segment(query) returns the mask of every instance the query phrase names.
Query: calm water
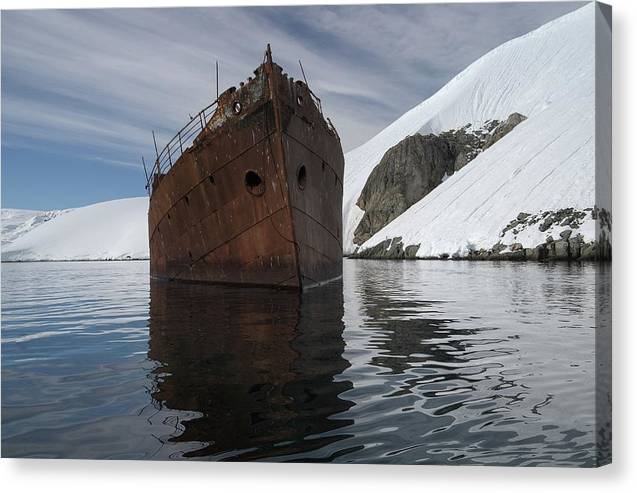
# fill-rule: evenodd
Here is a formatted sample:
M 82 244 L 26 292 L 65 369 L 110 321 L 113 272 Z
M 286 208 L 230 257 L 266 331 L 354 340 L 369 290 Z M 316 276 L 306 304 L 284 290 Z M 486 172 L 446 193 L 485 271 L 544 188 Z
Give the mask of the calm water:
M 2 264 L 2 455 L 6 457 L 250 460 L 396 463 L 592 466 L 609 458 L 609 423 L 600 411 L 609 395 L 595 391 L 595 356 L 605 349 L 595 320 L 610 316 L 610 266 L 587 264 L 347 261 L 343 282 L 299 296 L 294 293 L 171 283 L 149 283 L 147 262 L 105 262 Z M 598 383 L 609 378 L 603 367 L 598 373 Z

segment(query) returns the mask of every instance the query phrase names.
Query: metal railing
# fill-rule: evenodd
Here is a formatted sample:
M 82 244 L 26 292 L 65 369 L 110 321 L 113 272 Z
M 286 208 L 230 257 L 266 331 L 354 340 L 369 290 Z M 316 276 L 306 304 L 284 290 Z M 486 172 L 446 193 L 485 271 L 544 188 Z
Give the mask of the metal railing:
M 159 153 L 153 131 L 153 137 L 155 141 L 156 159 L 155 163 L 151 171 L 148 175 L 146 188 L 150 191 L 155 176 L 167 173 L 183 153 L 193 142 L 195 138 L 206 126 L 210 118 L 215 112 L 218 101 L 217 99 L 190 119 L 162 149 Z
M 146 176 L 147 181 L 146 188 L 150 194 L 152 191 L 151 187 L 156 176 L 164 174 L 168 172 L 183 153 L 193 142 L 196 136 L 203 130 L 214 113 L 218 104 L 218 100 L 215 100 L 189 120 L 161 150 L 159 153 L 154 132 L 153 137 L 156 153 L 156 161 L 150 172 Z M 317 107 L 321 115 L 323 114 L 321 101 L 306 84 L 307 89 L 311 99 Z M 336 132 L 336 130 L 328 118 L 328 125 Z

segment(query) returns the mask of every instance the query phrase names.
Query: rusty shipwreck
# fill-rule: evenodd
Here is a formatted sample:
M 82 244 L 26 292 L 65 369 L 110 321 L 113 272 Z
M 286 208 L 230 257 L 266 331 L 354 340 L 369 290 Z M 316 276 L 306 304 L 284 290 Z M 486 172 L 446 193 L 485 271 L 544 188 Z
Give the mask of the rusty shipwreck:
M 303 81 L 293 80 L 274 62 L 269 45 L 262 63 L 248 80 L 223 92 L 216 101 L 192 118 L 160 152 L 148 177 L 150 200 L 149 213 L 150 271 L 153 278 L 252 285 L 262 285 L 303 289 L 325 283 L 342 276 L 342 204 L 344 160 L 339 136 L 329 120 L 324 118 L 320 101 Z

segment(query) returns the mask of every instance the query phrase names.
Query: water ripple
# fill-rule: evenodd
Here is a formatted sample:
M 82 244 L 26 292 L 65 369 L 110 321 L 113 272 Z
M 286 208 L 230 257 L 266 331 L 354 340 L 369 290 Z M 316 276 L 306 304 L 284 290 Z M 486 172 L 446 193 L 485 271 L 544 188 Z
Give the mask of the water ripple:
M 611 449 L 608 428 L 595 429 L 595 321 L 604 316 L 595 307 L 610 310 L 610 273 L 597 265 L 508 263 L 345 261 L 344 281 L 302 296 L 289 292 L 149 282 L 147 262 L 2 264 L 2 444 L 4 456 L 134 459 L 185 459 L 335 462 L 592 466 L 598 462 L 600 450 Z

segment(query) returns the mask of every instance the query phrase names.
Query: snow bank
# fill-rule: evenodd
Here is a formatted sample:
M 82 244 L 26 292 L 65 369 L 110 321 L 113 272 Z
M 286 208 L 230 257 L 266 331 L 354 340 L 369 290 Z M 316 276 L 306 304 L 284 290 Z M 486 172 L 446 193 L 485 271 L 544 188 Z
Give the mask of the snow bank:
M 21 236 L 27 233 L 36 227 L 64 212 L 65 211 L 40 211 L 16 209 L 2 209 L 0 212 L 1 240 L 3 246 L 14 241 Z
M 354 250 L 353 233 L 363 213 L 355 204 L 368 177 L 387 149 L 414 133 L 434 133 L 459 128 L 468 123 L 479 126 L 488 119 L 504 119 L 514 112 L 524 114 L 528 119 L 388 225 L 367 241 L 362 247 L 370 247 L 388 238 L 402 236 L 404 245 L 421 244 L 418 257 L 461 251 L 470 243 L 489 248 L 496 242 L 502 229 L 520 212 L 535 212 L 566 207 L 585 208 L 595 205 L 594 127 L 595 13 L 597 7 L 592 2 L 523 36 L 507 42 L 476 61 L 430 98 L 408 112 L 368 142 L 346 155 L 344 206 L 344 249 L 347 254 Z M 610 30 L 604 34 L 610 44 Z
M 140 197 L 99 203 L 84 207 L 62 211 L 55 211 L 54 217 L 31 229 L 2 247 L 2 261 L 75 260 L 88 260 L 145 259 L 149 257 L 147 220 L 148 197 Z M 15 222 L 19 217 L 28 218 L 34 211 L 3 210 L 3 244 L 5 237 L 5 216 Z M 41 217 L 42 213 L 37 213 L 32 217 Z

